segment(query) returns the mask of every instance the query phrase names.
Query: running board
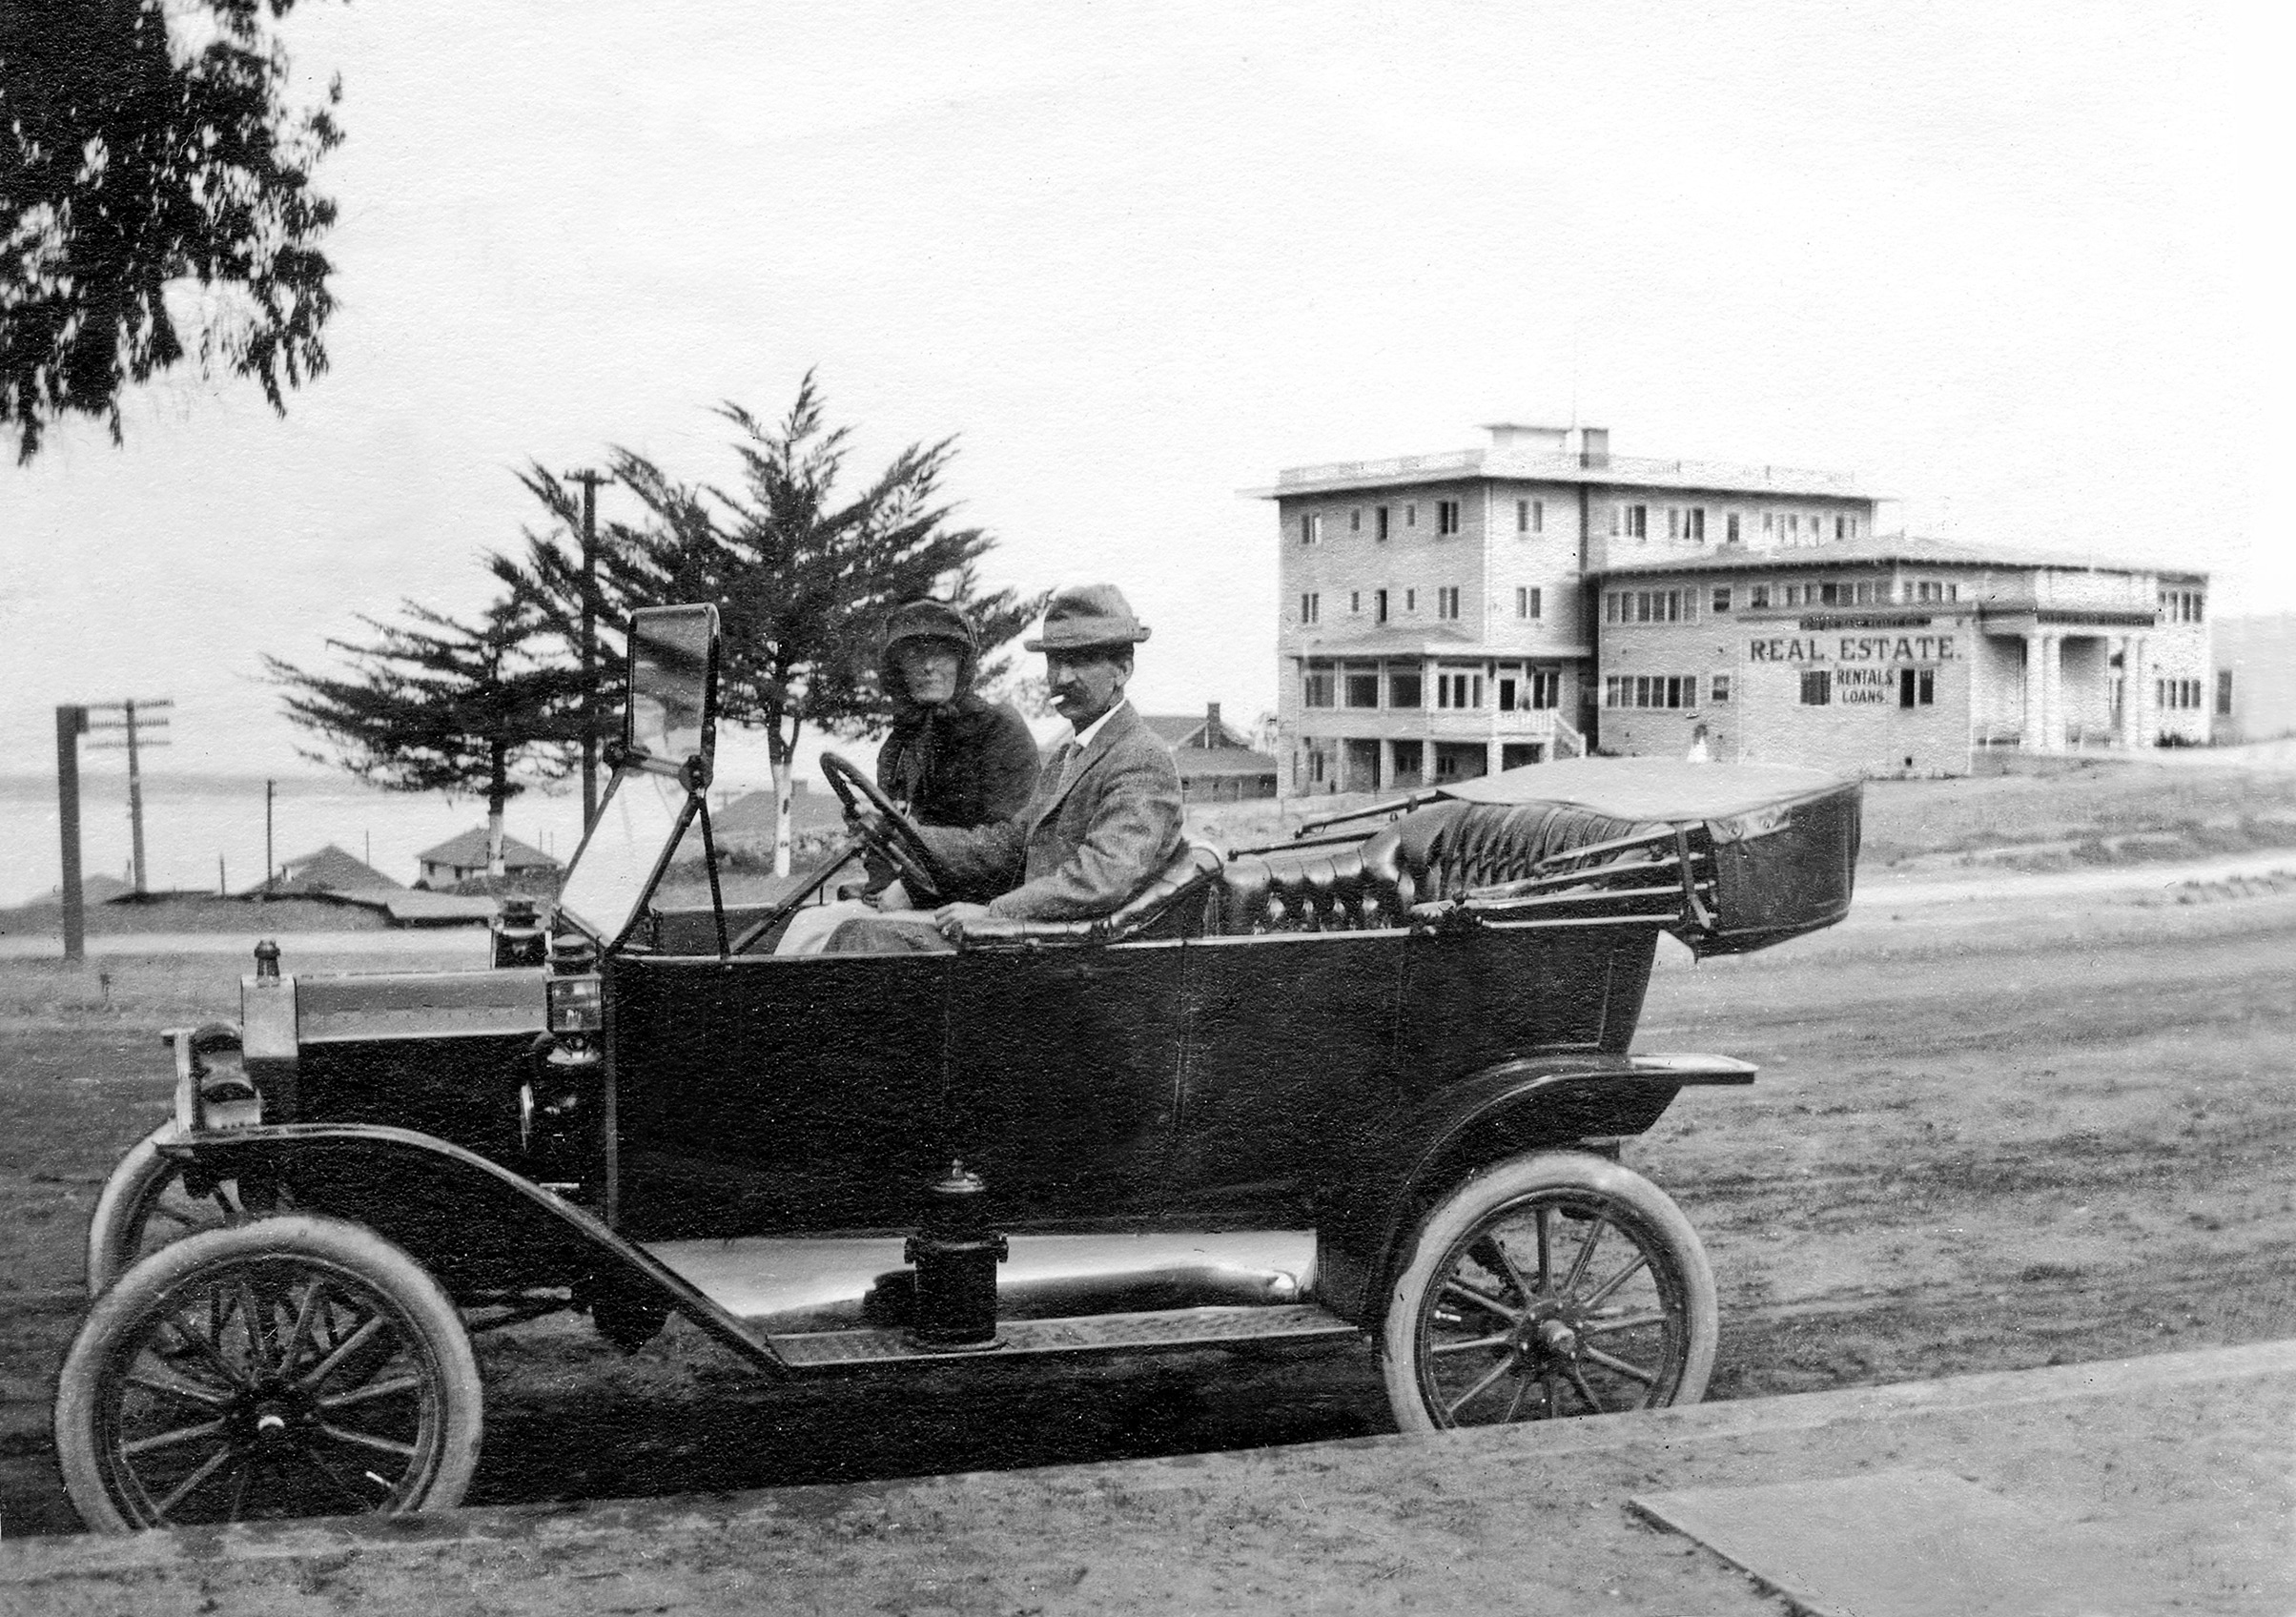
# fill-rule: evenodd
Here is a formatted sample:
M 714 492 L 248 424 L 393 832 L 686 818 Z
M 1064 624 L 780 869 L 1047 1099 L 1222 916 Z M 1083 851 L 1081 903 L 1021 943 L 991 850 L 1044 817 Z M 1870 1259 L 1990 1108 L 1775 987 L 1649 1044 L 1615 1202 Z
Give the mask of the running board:
M 958 1350 L 926 1348 L 898 1329 L 866 1328 L 766 1336 L 769 1347 L 793 1373 L 823 1373 L 872 1366 L 1176 1350 L 1335 1342 L 1359 1336 L 1359 1327 L 1315 1304 L 1225 1306 L 1087 1316 L 1062 1319 L 1000 1320 L 994 1345 Z

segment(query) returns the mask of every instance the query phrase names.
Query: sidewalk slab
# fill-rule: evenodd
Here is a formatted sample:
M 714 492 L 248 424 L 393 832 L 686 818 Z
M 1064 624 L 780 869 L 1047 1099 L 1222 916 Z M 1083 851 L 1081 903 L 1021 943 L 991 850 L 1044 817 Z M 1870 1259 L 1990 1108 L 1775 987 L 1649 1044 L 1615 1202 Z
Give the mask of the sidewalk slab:
M 1809 1483 L 1907 1469 L 1941 1471 L 2019 1504 L 2032 1532 L 2069 1543 L 2102 1533 L 2145 1586 L 2173 1591 L 2184 1610 L 2284 1613 L 2295 1607 L 2296 1342 L 2269 1344 L 1419 1438 L 1390 1437 L 1229 1454 L 675 1499 L 464 1511 L 422 1519 L 15 1542 L 0 1545 L 0 1609 L 68 1616 L 201 1608 L 234 1612 L 604 1613 L 611 1611 L 1203 1612 L 1418 1611 L 1785 1613 L 1789 1604 L 1705 1547 L 1644 1521 L 1630 1505 L 1634 1495 Z

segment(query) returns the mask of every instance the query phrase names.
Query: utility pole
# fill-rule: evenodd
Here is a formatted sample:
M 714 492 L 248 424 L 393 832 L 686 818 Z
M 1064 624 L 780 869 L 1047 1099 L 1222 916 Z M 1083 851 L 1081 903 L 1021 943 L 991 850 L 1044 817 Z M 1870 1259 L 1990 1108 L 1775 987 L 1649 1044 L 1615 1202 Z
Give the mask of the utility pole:
M 122 719 L 87 720 L 84 727 L 91 731 L 124 731 L 124 741 L 91 742 L 90 750 L 125 750 L 128 754 L 133 858 L 132 871 L 133 890 L 139 895 L 148 891 L 138 747 L 156 747 L 170 745 L 166 740 L 138 740 L 140 731 L 166 727 L 169 720 L 143 716 L 153 709 L 173 707 L 173 700 L 159 699 L 141 702 L 131 699 L 120 703 L 88 704 L 88 709 L 122 713 Z
M 77 762 L 78 739 L 88 728 L 87 709 L 81 706 L 59 706 L 55 708 L 59 820 L 61 847 L 61 890 L 64 958 L 74 963 L 84 958 L 84 900 L 80 854 L 79 800 Z
M 581 664 L 583 678 L 582 704 L 582 783 L 583 823 L 586 834 L 596 814 L 598 745 L 595 725 L 597 673 L 595 593 L 596 587 L 596 493 L 599 486 L 615 481 L 609 474 L 584 467 L 564 474 L 565 481 L 582 485 L 582 574 Z

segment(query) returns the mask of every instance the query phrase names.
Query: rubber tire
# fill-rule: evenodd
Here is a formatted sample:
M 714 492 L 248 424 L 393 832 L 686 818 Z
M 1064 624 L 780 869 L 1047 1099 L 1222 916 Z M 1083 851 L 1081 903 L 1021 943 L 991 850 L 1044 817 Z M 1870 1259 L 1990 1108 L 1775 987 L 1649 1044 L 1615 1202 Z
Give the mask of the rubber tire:
M 179 1173 L 178 1165 L 158 1152 L 160 1138 L 176 1135 L 174 1123 L 162 1124 L 130 1149 L 115 1166 L 100 1193 L 88 1228 L 85 1280 L 91 1300 L 102 1295 L 134 1260 L 134 1255 L 127 1246 L 127 1226 Z
M 59 1372 L 53 1423 L 56 1451 L 68 1494 L 88 1529 L 101 1533 L 140 1530 L 113 1502 L 99 1451 L 104 1412 L 97 1407 L 100 1371 L 139 1331 L 149 1310 L 208 1265 L 255 1258 L 298 1257 L 342 1271 L 383 1293 L 402 1311 L 427 1349 L 441 1414 L 437 1463 L 422 1491 L 385 1515 L 452 1508 L 461 1502 L 476 1470 L 482 1438 L 483 1389 L 461 1314 L 442 1287 L 404 1250 L 361 1225 L 311 1215 L 286 1215 L 186 1237 L 137 1263 L 97 1300 L 75 1337 Z
M 1651 1238 L 1677 1271 L 1684 1293 L 1688 1341 L 1682 1373 L 1666 1405 L 1691 1404 L 1701 1401 L 1712 1371 L 1718 1340 L 1718 1310 L 1712 1270 L 1696 1232 L 1676 1204 L 1646 1177 L 1605 1158 L 1580 1152 L 1546 1151 L 1507 1159 L 1465 1178 L 1429 1210 L 1416 1230 L 1389 1295 L 1381 1336 L 1381 1364 L 1385 1389 L 1398 1429 L 1407 1432 L 1445 1431 L 1425 1405 L 1416 1361 L 1418 1321 L 1425 1291 L 1467 1234 L 1510 1203 L 1544 1190 L 1575 1190 L 1599 1195 L 1616 1205 L 1613 1218 L 1631 1218 Z

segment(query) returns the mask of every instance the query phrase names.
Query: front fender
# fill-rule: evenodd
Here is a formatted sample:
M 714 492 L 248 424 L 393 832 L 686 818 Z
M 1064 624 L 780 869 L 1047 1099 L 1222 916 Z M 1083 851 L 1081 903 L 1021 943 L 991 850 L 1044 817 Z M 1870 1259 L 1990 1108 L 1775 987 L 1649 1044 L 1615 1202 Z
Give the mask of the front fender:
M 297 1211 L 323 1213 L 371 1227 L 409 1251 L 459 1300 L 480 1290 L 602 1281 L 626 1295 L 680 1313 L 748 1360 L 776 1371 L 787 1367 L 769 1343 L 680 1276 L 590 1213 L 478 1154 L 433 1136 L 383 1125 L 306 1123 L 238 1129 L 219 1135 L 188 1135 L 156 1146 L 209 1180 L 268 1176 L 289 1188 Z
M 1753 1064 L 1728 1057 L 1697 1054 L 1604 1055 L 1536 1056 L 1502 1062 L 1447 1087 L 1354 1142 L 1320 1199 L 1317 1219 L 1316 1294 L 1322 1305 L 1365 1326 L 1375 1324 L 1402 1247 L 1428 1205 L 1467 1174 L 1527 1151 L 1602 1140 L 1647 1132 L 1685 1086 L 1750 1084 L 1758 1071 Z

